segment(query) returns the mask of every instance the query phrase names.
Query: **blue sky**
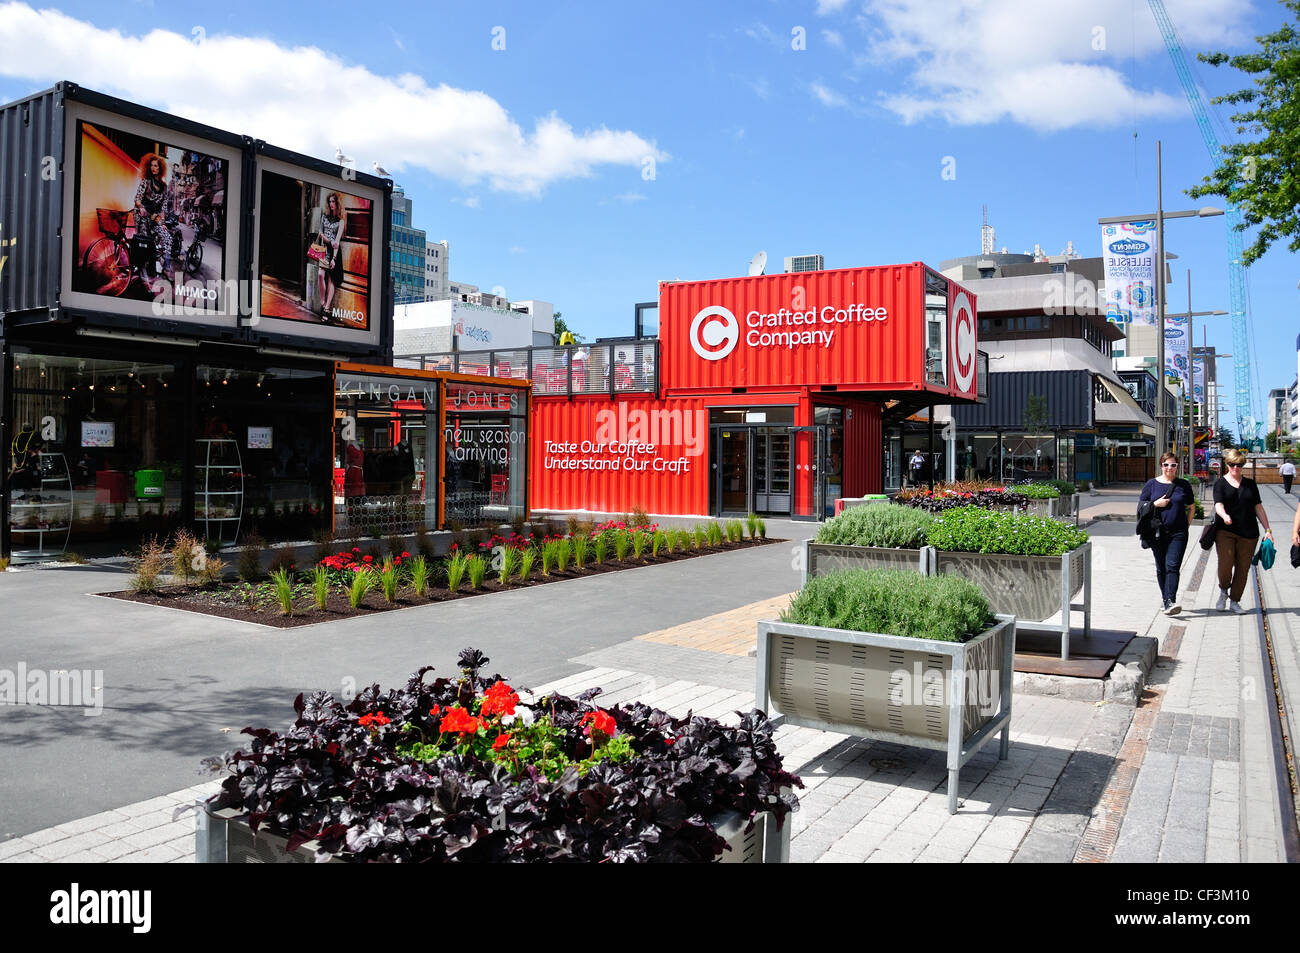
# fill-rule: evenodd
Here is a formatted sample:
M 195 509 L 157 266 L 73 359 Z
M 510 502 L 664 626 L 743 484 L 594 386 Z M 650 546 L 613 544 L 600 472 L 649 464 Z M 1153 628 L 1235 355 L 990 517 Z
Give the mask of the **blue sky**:
M 1166 208 L 1197 207 L 1183 192 L 1212 166 L 1145 1 L 804 0 L 800 2 L 605 4 L 565 3 L 232 3 L 207 5 L 64 3 L 52 8 L 0 2 L 0 101 L 67 80 L 329 159 L 340 145 L 366 171 L 379 160 L 414 199 L 416 225 L 452 243 L 452 277 L 519 298 L 549 299 L 587 337 L 630 333 L 633 302 L 655 298 L 657 280 L 742 275 L 752 254 L 763 248 L 777 270 L 784 255 L 820 252 L 830 267 L 940 260 L 979 252 L 981 204 L 987 204 L 999 249 L 1101 252 L 1097 217 L 1155 210 L 1155 140 L 1164 141 Z M 1295 380 L 1299 268 L 1286 248 L 1277 245 L 1250 272 L 1255 378 L 1262 393 Z M 1277 28 L 1286 10 L 1272 0 L 1165 0 L 1187 50 L 1250 49 L 1253 36 Z M 1176 254 L 1170 309 L 1185 310 L 1186 269 L 1191 268 L 1195 310 L 1228 308 L 1224 218 L 1169 223 L 1168 246 Z M 1247 85 L 1239 73 L 1192 64 L 1211 95 Z M 1233 350 L 1228 319 L 1209 318 L 1209 343 Z

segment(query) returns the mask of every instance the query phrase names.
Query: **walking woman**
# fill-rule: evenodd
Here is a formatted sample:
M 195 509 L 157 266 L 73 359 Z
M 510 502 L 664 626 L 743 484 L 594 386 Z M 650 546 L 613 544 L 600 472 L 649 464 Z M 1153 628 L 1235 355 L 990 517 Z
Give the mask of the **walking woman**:
M 1216 610 L 1230 609 L 1237 614 L 1247 611 L 1239 604 L 1246 586 L 1253 554 L 1259 539 L 1259 523 L 1263 523 L 1266 537 L 1272 538 L 1271 529 L 1255 482 L 1241 475 L 1247 454 L 1237 448 L 1224 452 L 1225 475 L 1217 480 L 1213 488 L 1214 508 L 1220 523 L 1215 535 L 1220 593 L 1215 605 Z
M 1188 508 L 1194 504 L 1192 487 L 1187 481 L 1178 477 L 1178 459 L 1173 453 L 1165 453 L 1160 459 L 1161 473 L 1144 484 L 1139 503 L 1151 501 L 1155 509 L 1153 520 L 1157 522 L 1159 529 L 1150 545 L 1155 557 L 1157 581 L 1163 598 L 1164 612 L 1173 616 L 1182 610 L 1177 598 L 1181 563 L 1187 546 L 1189 526 Z

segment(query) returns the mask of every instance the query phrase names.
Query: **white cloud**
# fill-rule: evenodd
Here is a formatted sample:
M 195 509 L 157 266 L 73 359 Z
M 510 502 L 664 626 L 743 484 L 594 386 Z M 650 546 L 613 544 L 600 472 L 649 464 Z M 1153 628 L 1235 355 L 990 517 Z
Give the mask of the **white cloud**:
M 552 182 L 589 176 L 601 165 L 640 166 L 648 155 L 662 163 L 671 157 L 652 142 L 630 131 L 600 128 L 577 132 L 555 113 L 537 119 L 528 133 L 487 93 L 445 85 L 431 86 L 419 75 L 383 76 L 314 47 L 291 47 L 253 36 L 208 36 L 198 45 L 190 36 L 157 29 L 139 37 L 101 28 L 54 10 L 37 10 L 17 2 L 0 4 L 0 75 L 47 83 L 65 79 L 303 153 L 332 159 L 339 143 L 365 168 L 377 157 L 393 172 L 421 168 L 465 186 L 486 182 L 492 189 L 535 195 Z M 158 80 L 164 63 L 167 82 Z
M 510 247 L 508 251 L 512 255 L 516 255 L 525 253 L 527 249 L 522 246 L 515 245 Z
M 647 195 L 636 191 L 630 191 L 613 197 L 613 200 L 619 202 L 626 204 L 633 204 L 647 200 Z
M 1176 86 L 1170 93 L 1159 88 L 1172 80 L 1161 36 L 1145 4 L 1132 5 L 1131 0 L 1094 0 L 1087 4 L 1044 3 L 1039 0 L 1001 0 L 988 5 L 961 0 L 868 0 L 857 22 L 867 37 L 866 50 L 855 59 L 859 69 L 900 64 L 910 71 L 905 88 L 881 93 L 881 103 L 909 123 L 934 117 L 959 125 L 991 123 L 1008 120 L 1048 131 L 1082 125 L 1131 122 L 1136 117 L 1175 114 L 1188 108 Z M 1191 60 L 1197 49 L 1218 49 L 1249 38 L 1241 31 L 1250 9 L 1236 0 L 1168 0 L 1167 8 Z
M 849 0 L 817 0 L 817 14 L 823 16 L 835 13 L 841 10 L 848 4 Z
M 841 34 L 835 30 L 823 29 L 821 32 L 823 38 L 829 46 L 839 49 L 844 49 L 844 40 Z
M 848 106 L 848 102 L 843 95 L 827 87 L 820 82 L 814 81 L 810 86 L 810 91 L 824 106 L 832 108 Z
M 450 199 L 453 203 L 462 205 L 468 208 L 475 209 L 480 208 L 481 202 L 478 196 L 465 196 L 467 197 L 454 198 Z

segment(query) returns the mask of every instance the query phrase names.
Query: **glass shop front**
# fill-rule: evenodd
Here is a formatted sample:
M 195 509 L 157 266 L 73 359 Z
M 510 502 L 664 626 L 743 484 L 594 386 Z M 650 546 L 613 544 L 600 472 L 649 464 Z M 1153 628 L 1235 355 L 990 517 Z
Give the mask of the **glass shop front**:
M 121 555 L 153 537 L 164 540 L 183 527 L 214 545 L 230 546 L 255 534 L 267 542 L 310 541 L 328 532 L 335 537 L 405 534 L 455 523 L 468 526 L 505 522 L 526 512 L 525 473 L 528 395 L 526 389 L 478 380 L 468 384 L 445 375 L 257 355 L 245 349 L 187 346 L 85 347 L 10 343 L 6 349 L 5 386 L 9 422 L 0 490 L 0 550 L 18 562 L 53 561 L 72 553 L 87 558 Z

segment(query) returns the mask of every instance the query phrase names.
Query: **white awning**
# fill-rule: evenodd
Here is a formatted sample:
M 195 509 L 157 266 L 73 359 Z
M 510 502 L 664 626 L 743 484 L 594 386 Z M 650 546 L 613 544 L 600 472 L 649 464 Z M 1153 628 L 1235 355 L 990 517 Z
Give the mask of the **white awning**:
M 1156 430 L 1155 422 L 1151 416 L 1145 413 L 1125 388 L 1103 377 L 1096 377 L 1102 385 L 1115 399 L 1115 403 L 1094 400 L 1094 418 L 1097 426 L 1136 426 L 1143 436 L 1155 437 Z

